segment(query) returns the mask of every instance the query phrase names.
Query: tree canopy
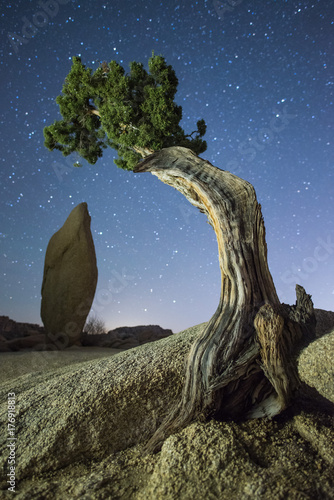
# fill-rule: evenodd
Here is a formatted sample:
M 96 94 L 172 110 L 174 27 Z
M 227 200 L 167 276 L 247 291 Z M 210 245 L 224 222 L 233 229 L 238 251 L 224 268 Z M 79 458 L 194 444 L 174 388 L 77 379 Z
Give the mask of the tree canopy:
M 117 151 L 119 157 L 114 161 L 118 167 L 131 171 L 140 159 L 155 151 L 172 146 L 181 146 L 189 148 L 198 155 L 206 151 L 207 145 L 202 138 L 207 130 L 204 119 L 197 121 L 197 129 L 187 135 L 179 124 L 182 118 L 182 107 L 176 104 L 174 100 L 178 85 L 178 81 L 173 67 L 167 64 L 163 56 L 156 56 L 153 52 L 148 62 L 148 72 L 141 63 L 135 62 L 130 63 L 130 72 L 126 74 L 124 68 L 114 60 L 109 63 L 104 62 L 94 71 L 82 64 L 80 57 L 73 57 L 72 67 L 65 80 L 61 94 L 56 99 L 62 118 L 51 125 L 44 128 L 45 146 L 50 150 L 59 149 L 65 157 L 75 152 L 93 165 L 103 154 L 103 150 L 109 146 Z

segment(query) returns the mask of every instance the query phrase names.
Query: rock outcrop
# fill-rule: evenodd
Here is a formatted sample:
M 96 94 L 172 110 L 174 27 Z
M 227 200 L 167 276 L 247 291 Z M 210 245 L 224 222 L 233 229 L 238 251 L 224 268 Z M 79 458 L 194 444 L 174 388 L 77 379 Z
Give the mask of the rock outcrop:
M 89 334 L 82 332 L 80 338 L 81 345 L 85 347 L 95 347 L 110 348 L 120 350 L 124 350 L 139 346 L 149 342 L 153 342 L 167 337 L 173 334 L 172 330 L 163 328 L 157 325 L 144 325 L 146 326 L 119 327 L 104 334 Z M 6 316 L 0 316 L 0 352 L 6 352 L 24 350 L 34 350 L 38 351 L 47 349 L 45 330 L 42 326 L 35 324 L 15 322 Z
M 83 346 L 91 346 L 108 347 L 116 349 L 128 349 L 151 342 L 165 338 L 173 334 L 172 330 L 168 329 L 164 329 L 157 325 L 150 325 L 146 326 L 120 327 L 110 331 L 107 334 L 91 335 L 84 333 L 81 336 L 81 342 Z
M 334 379 L 332 360 L 334 353 L 334 318 L 331 314 L 331 328 L 326 317 L 326 335 L 316 340 L 305 349 L 299 359 L 299 372 L 304 382 L 291 407 L 273 420 L 262 419 L 239 422 L 196 421 L 166 440 L 160 453 L 144 457 L 142 443 L 149 438 L 178 399 L 184 382 L 184 360 L 192 344 L 205 328 L 203 324 L 157 342 L 148 344 L 112 357 L 87 362 L 71 367 L 19 377 L 2 384 L 2 393 L 14 392 L 16 401 L 15 432 L 17 438 L 16 457 L 16 473 L 22 498 L 41 498 L 52 491 L 53 498 L 114 498 L 141 499 L 234 498 L 333 498 L 333 464 L 334 420 L 333 416 L 334 386 L 332 382 L 324 398 L 322 375 L 326 372 L 324 383 Z M 0 435 L 1 488 L 7 490 L 6 480 L 8 452 L 6 432 Z M 3 401 L 0 411 L 0 425 L 7 429 L 8 405 Z M 55 353 L 41 352 L 41 357 Z M 323 311 L 316 311 L 318 318 L 323 315 Z
M 46 337 L 44 333 L 37 334 L 33 334 L 22 337 L 19 337 L 12 340 L 8 340 L 7 342 L 3 344 L 4 350 L 6 352 L 10 351 L 31 350 L 45 350 L 46 346 Z M 1 345 L 0 347 L 0 353 L 1 351 Z
M 46 251 L 42 289 L 41 317 L 48 335 L 48 342 L 55 345 L 59 349 L 67 347 L 80 341 L 80 335 L 93 301 L 97 282 L 97 271 L 95 250 L 90 228 L 91 219 L 88 212 L 86 203 L 81 203 L 73 209 L 62 227 L 51 238 Z
M 94 335 L 85 333 L 81 333 L 80 340 L 81 345 L 85 347 L 97 347 L 110 348 L 120 350 L 124 350 L 139 346 L 149 342 L 153 342 L 167 337 L 173 334 L 172 330 L 168 329 L 164 329 L 157 325 L 147 325 L 145 326 L 121 327 L 111 330 L 107 333 Z M 0 352 L 7 352 L 23 350 L 47 350 L 47 338 L 45 334 L 45 328 L 37 324 L 15 322 L 6 316 L 0 316 Z
M 41 349 L 45 344 L 45 332 L 44 328 L 37 324 L 26 323 L 22 322 L 17 322 L 11 319 L 7 316 L 0 316 L 0 352 L 8 352 L 23 349 L 34 348 L 39 345 Z
M 7 316 L 0 316 L 0 335 L 4 337 L 4 339 L 8 340 L 12 340 L 15 338 L 22 338 L 22 337 L 44 333 L 45 331 L 43 327 L 37 324 L 28 323 L 22 322 L 18 322 L 11 319 Z

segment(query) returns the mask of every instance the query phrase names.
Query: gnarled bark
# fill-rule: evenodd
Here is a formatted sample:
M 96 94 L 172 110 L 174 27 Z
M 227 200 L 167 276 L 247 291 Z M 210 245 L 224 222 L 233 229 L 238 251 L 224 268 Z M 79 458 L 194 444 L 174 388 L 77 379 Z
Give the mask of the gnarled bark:
M 221 275 L 221 295 L 218 307 L 202 334 L 191 347 L 186 366 L 186 377 L 181 399 L 179 403 L 148 443 L 148 451 L 156 451 L 167 436 L 183 427 L 195 418 L 213 416 L 224 418 L 275 416 L 287 406 L 292 393 L 299 383 L 293 354 L 303 335 L 304 327 L 310 333 L 314 315 L 312 302 L 303 289 L 298 289 L 299 301 L 292 311 L 286 306 L 280 304 L 268 266 L 264 223 L 253 185 L 228 172 L 221 170 L 195 155 L 191 150 L 181 147 L 171 147 L 152 154 L 136 166 L 134 172 L 150 172 L 163 182 L 177 189 L 195 206 L 205 213 L 216 234 L 218 246 Z

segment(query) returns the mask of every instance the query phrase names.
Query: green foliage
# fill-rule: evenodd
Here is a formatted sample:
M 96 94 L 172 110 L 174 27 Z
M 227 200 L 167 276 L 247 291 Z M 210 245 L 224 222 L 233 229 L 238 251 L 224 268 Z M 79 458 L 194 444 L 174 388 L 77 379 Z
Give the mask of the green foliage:
M 45 145 L 49 150 L 58 149 L 66 156 L 74 151 L 93 165 L 103 153 L 103 149 L 109 146 L 118 151 L 118 159 L 114 160 L 118 167 L 131 171 L 139 160 L 150 151 L 155 151 L 165 147 L 178 145 L 188 147 L 198 155 L 206 150 L 206 143 L 202 138 L 206 131 L 205 120 L 197 121 L 197 129 L 187 136 L 179 124 L 182 117 L 182 108 L 174 102 L 178 81 L 173 69 L 162 56 L 155 56 L 153 52 L 148 63 L 148 73 L 141 63 L 131 62 L 129 75 L 115 60 L 108 64 L 104 63 L 94 72 L 82 64 L 80 57 L 74 57 L 71 69 L 65 80 L 61 93 L 56 100 L 63 119 L 56 121 L 51 125 L 44 128 Z

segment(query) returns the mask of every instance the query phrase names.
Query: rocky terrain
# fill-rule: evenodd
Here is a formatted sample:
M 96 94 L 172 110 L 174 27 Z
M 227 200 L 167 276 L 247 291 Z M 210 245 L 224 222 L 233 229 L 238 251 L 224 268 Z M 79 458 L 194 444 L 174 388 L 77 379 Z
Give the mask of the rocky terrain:
M 37 324 L 33 324 L 20 322 L 16 322 L 7 316 L 0 316 L 0 352 L 7 352 L 32 348 L 44 342 L 45 338 L 45 329 Z
M 109 347 L 115 349 L 129 349 L 146 343 L 151 342 L 165 338 L 173 334 L 172 330 L 168 329 L 164 329 L 157 325 L 146 325 L 148 326 L 125 327 L 120 327 L 110 331 L 106 334 L 90 335 L 83 333 L 81 336 L 81 344 L 84 346 L 90 346 Z
M 172 330 L 168 329 L 164 329 L 157 325 L 143 325 L 145 326 L 125 327 L 119 327 L 104 334 L 92 335 L 82 332 L 76 346 L 97 347 L 126 350 L 149 342 L 153 342 L 167 337 L 173 334 Z M 46 350 L 46 333 L 44 328 L 36 324 L 24 323 L 19 323 L 12 320 L 6 316 L 0 316 L 0 352 L 6 352 L 28 350 L 36 350 L 41 351 Z
M 160 452 L 154 455 L 144 455 L 144 444 L 176 402 L 183 384 L 185 357 L 192 343 L 206 325 L 199 325 L 178 334 L 111 356 L 13 378 L 2 383 L 2 394 L 15 393 L 16 406 L 15 427 L 17 442 L 15 451 L 17 487 L 16 496 L 20 499 L 36 498 L 131 499 L 266 499 L 270 498 L 305 499 L 334 499 L 333 467 L 334 463 L 334 365 L 334 313 L 316 310 L 318 338 L 303 350 L 298 359 L 298 368 L 302 384 L 290 408 L 272 420 L 263 419 L 240 422 L 197 421 L 166 440 Z M 6 490 L 8 450 L 6 433 L 1 434 L 1 489 Z M 7 401 L 1 404 L 0 419 L 2 428 L 7 429 Z M 16 353 L 4 353 L 0 356 L 12 356 Z M 32 353 L 44 357 L 49 353 Z
M 42 333 L 46 333 L 43 327 L 37 324 L 25 323 L 21 322 L 17 322 L 11 319 L 7 316 L 0 316 L 0 335 L 2 341 L 11 340 L 15 338 L 23 337 L 37 334 Z

